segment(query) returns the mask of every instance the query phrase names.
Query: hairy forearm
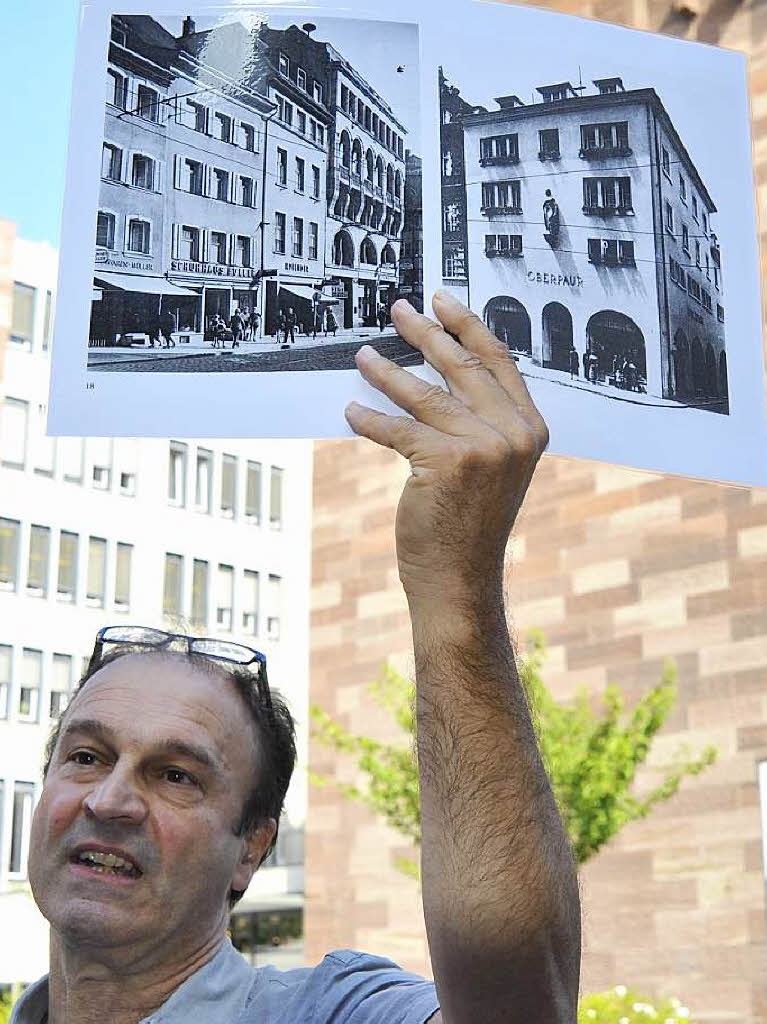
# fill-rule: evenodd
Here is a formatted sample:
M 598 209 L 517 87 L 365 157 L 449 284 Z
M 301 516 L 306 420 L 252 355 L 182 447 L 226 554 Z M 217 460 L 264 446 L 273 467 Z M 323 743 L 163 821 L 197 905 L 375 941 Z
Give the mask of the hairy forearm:
M 575 1020 L 580 960 L 580 912 L 577 881 L 568 841 L 539 753 L 524 693 L 519 682 L 504 613 L 499 577 L 437 599 L 410 598 L 417 677 L 418 748 L 422 807 L 422 870 L 424 909 L 433 968 L 445 1024 L 512 1022 L 566 1024 Z

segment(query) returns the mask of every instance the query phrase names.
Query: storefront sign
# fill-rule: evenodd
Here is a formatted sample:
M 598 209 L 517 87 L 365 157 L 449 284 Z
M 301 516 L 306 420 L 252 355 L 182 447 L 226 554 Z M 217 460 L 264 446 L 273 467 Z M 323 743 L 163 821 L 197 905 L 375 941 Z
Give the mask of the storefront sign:
M 208 276 L 244 279 L 251 281 L 255 272 L 250 268 L 218 264 L 207 264 L 196 262 L 176 260 L 171 260 L 171 272 L 186 273 Z
M 347 295 L 346 286 L 338 284 L 331 285 L 330 294 L 333 298 L 340 299 L 345 299 Z
M 100 267 L 113 267 L 125 270 L 154 271 L 153 261 L 143 260 L 120 259 L 110 255 L 108 251 L 100 250 L 96 250 L 95 263 Z
M 540 283 L 573 288 L 579 288 L 583 286 L 583 279 L 578 275 L 569 275 L 555 274 L 543 272 L 535 272 L 531 270 L 527 272 L 527 278 L 530 283 Z
M 309 275 L 309 266 L 299 263 L 286 261 L 284 265 L 284 269 L 289 272 L 301 273 Z

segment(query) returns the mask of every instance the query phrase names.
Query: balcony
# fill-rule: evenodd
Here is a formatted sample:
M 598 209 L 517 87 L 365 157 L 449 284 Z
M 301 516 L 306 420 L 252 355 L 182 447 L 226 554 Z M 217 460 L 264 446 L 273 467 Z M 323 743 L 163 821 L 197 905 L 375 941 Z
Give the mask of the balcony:
M 523 213 L 521 206 L 493 206 L 481 206 L 480 213 L 484 216 L 513 216 L 520 215 Z
M 356 174 L 352 172 L 349 177 L 350 187 L 359 191 L 361 191 L 362 187 L 362 180 L 360 174 Z
M 556 161 L 560 160 L 561 156 L 559 149 L 544 149 L 546 150 L 539 150 L 538 157 L 540 161 Z
M 374 187 L 372 181 L 365 179 L 363 183 L 363 190 L 366 195 L 372 197 L 374 194 Z
M 604 217 L 633 215 L 634 211 L 631 205 L 608 206 L 588 205 L 582 206 L 582 212 L 587 215 L 600 216 Z
M 343 165 L 339 165 L 338 168 L 339 178 L 341 182 L 348 183 L 350 178 L 350 169 Z
M 507 166 L 519 163 L 519 156 L 516 154 L 498 155 L 494 155 L 480 156 L 479 163 L 481 167 L 496 166 Z
M 586 160 L 593 159 L 601 159 L 615 157 L 623 157 L 630 156 L 633 151 L 629 146 L 592 146 L 579 149 L 579 157 Z
M 523 257 L 523 251 L 520 249 L 515 249 L 492 247 L 485 247 L 485 253 L 486 257 L 491 258 L 514 259 L 518 259 Z
M 384 191 L 382 187 L 376 185 L 374 189 L 374 193 L 377 198 L 383 200 L 384 196 Z
M 401 211 L 402 207 L 402 199 L 398 196 L 393 196 L 393 208 L 398 211 Z

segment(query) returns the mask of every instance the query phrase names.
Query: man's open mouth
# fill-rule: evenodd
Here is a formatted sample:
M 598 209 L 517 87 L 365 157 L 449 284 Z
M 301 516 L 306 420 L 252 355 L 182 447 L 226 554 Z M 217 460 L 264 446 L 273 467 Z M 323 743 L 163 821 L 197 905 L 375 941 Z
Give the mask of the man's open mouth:
M 72 856 L 71 862 L 87 867 L 95 873 L 132 878 L 139 878 L 143 872 L 130 860 L 114 854 L 85 849 Z

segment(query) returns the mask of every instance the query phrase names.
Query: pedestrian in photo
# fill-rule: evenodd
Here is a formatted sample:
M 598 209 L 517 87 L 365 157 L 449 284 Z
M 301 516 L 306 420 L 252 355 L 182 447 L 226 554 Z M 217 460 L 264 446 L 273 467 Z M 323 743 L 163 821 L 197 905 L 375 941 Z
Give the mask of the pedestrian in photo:
M 388 312 L 385 304 L 381 303 L 378 308 L 377 319 L 380 333 L 383 333 L 388 320 Z
M 251 332 L 251 318 L 249 310 L 245 309 L 246 310 L 241 310 L 241 314 L 243 334 L 243 339 L 246 343 L 250 340 Z
M 150 341 L 150 347 L 154 348 L 156 343 L 157 347 L 161 347 L 161 327 L 159 314 L 154 314 L 149 319 L 146 332 Z
M 257 339 L 260 323 L 260 315 L 256 310 L 252 310 L 250 317 L 251 340 L 255 340 Z
M 287 318 L 285 310 L 281 309 L 278 316 L 277 332 L 278 342 L 282 336 L 281 348 L 288 348 L 287 337 Z
M 599 374 L 599 360 L 597 355 L 592 349 L 589 353 L 588 362 L 588 378 L 591 383 L 597 383 Z
M 328 308 L 326 315 L 326 334 L 329 332 L 335 336 L 338 325 L 334 314 L 332 308 Z
M 243 326 L 243 321 L 239 309 L 235 309 L 231 319 L 232 345 L 232 349 L 239 346 L 241 340 L 244 335 Z
M 579 376 L 579 359 L 577 351 L 574 345 L 571 343 L 569 354 L 569 366 L 571 379 Z
M 315 340 L 318 332 L 322 331 L 322 307 L 318 302 L 315 306 L 313 313 L 313 319 L 312 334 L 313 340 Z
M 176 343 L 173 337 L 173 335 L 177 328 L 176 319 L 172 311 L 167 310 L 160 316 L 160 323 L 161 329 L 166 341 L 165 348 L 175 347 Z
M 583 372 L 584 380 L 588 380 L 588 363 L 590 351 L 590 346 L 587 342 L 587 346 L 583 353 L 582 360 Z
M 289 344 L 291 345 L 295 343 L 295 334 L 297 318 L 292 306 L 288 308 L 288 309 L 285 319 L 285 344 Z

